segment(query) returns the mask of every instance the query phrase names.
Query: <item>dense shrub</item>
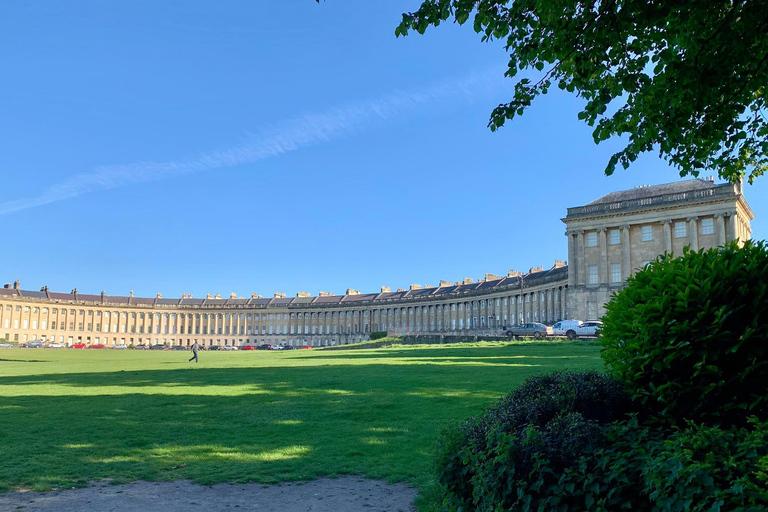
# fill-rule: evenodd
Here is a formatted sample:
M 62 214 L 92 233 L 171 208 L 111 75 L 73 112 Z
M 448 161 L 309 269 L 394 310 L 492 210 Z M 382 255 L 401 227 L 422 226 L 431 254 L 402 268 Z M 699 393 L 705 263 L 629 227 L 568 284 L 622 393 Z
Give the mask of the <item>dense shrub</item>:
M 635 399 L 654 411 L 659 419 L 682 426 L 688 420 L 715 425 L 744 425 L 748 416 L 755 415 L 762 421 L 768 420 L 768 252 L 765 242 L 747 242 L 743 248 L 732 242 L 723 248 L 694 252 L 687 249 L 682 257 L 662 256 L 629 279 L 626 287 L 616 294 L 606 306 L 607 312 L 603 319 L 603 357 L 610 372 L 625 383 Z
M 608 430 L 608 447 L 595 455 L 606 462 L 589 478 L 603 489 L 605 484 L 612 482 L 616 491 L 626 499 L 631 498 L 632 510 L 667 511 L 768 511 L 768 424 L 759 424 L 746 428 L 723 429 L 719 427 L 689 425 L 684 429 L 667 432 L 639 426 L 636 420 L 612 425 Z M 595 502 L 601 501 L 604 496 L 597 496 Z
M 692 424 L 683 429 L 662 430 L 640 423 L 634 415 L 627 420 L 607 423 L 587 419 L 577 410 L 563 410 L 541 426 L 535 422 L 550 415 L 498 415 L 497 405 L 480 418 L 447 430 L 441 436 L 437 454 L 437 476 L 442 488 L 442 510 L 492 512 L 511 510 L 613 511 L 626 510 L 654 512 L 713 511 L 768 511 L 768 424 L 758 424 L 745 428 L 726 429 Z M 489 413 L 492 418 L 518 419 L 535 418 L 532 424 L 506 424 L 489 421 Z M 521 407 L 530 411 L 534 403 L 522 401 Z M 602 396 L 613 395 L 613 386 L 609 383 L 610 392 Z
M 480 417 L 444 432 L 439 441 L 436 463 L 438 480 L 446 490 L 444 504 L 449 510 L 464 511 L 507 510 L 519 507 L 551 509 L 561 505 L 573 508 L 584 504 L 588 498 L 569 487 L 571 493 L 556 491 L 564 475 L 589 474 L 596 463 L 593 454 L 606 445 L 605 425 L 621 418 L 630 410 L 631 402 L 619 383 L 606 375 L 593 372 L 568 373 L 561 372 L 531 378 Z
M 376 340 L 387 337 L 387 332 L 385 331 L 375 331 L 370 333 L 369 338 L 371 341 Z

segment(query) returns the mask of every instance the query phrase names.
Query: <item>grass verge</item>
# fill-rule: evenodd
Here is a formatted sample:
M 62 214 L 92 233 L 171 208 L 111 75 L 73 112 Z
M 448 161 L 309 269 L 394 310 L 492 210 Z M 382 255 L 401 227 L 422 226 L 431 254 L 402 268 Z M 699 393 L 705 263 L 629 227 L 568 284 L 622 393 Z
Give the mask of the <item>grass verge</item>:
M 391 347 L 359 351 L 201 352 L 199 364 L 188 362 L 187 352 L 35 350 L 4 350 L 0 368 L 0 490 L 24 488 L 38 490 L 76 486 L 104 477 L 115 481 L 191 479 L 204 484 L 228 481 L 278 482 L 344 474 L 359 474 L 391 481 L 408 481 L 424 489 L 431 483 L 431 453 L 436 435 L 447 424 L 477 414 L 532 374 L 568 369 L 603 369 L 595 343 L 549 341 Z

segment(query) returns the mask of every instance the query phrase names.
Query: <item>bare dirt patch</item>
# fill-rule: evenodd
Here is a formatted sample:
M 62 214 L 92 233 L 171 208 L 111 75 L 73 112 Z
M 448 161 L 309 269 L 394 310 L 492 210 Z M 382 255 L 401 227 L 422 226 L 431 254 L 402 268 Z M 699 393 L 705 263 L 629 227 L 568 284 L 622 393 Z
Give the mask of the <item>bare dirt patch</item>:
M 144 512 L 223 511 L 232 512 L 236 510 L 266 512 L 414 512 L 412 503 L 417 493 L 416 489 L 405 484 L 393 484 L 351 476 L 334 479 L 321 479 L 308 482 L 267 485 L 254 483 L 244 484 L 218 484 L 211 486 L 198 485 L 188 481 L 164 482 L 151 482 L 141 481 L 123 485 L 114 485 L 102 482 L 83 488 L 40 493 L 26 492 L 13 492 L 0 495 L 0 511 L 87 512 Z

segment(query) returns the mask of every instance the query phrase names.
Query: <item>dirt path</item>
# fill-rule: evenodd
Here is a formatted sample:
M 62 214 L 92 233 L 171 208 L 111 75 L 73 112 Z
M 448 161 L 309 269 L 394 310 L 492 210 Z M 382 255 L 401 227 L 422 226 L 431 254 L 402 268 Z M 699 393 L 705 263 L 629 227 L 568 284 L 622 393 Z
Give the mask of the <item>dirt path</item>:
M 89 512 L 206 512 L 223 511 L 232 512 L 236 510 L 266 512 L 413 512 L 412 502 L 418 490 L 403 484 L 390 485 L 384 482 L 348 476 L 336 479 L 323 479 L 302 483 L 288 483 L 276 485 L 250 484 L 219 484 L 211 486 L 196 485 L 188 481 L 164 482 L 148 482 L 142 481 L 124 485 L 112 485 L 108 483 L 97 483 L 85 488 L 44 493 L 18 492 L 0 494 L 0 511 Z

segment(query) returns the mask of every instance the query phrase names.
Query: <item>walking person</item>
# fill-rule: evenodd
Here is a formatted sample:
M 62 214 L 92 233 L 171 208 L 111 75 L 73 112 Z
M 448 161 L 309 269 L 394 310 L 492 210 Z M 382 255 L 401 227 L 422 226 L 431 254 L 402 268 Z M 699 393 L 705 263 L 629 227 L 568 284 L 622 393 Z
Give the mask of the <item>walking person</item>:
M 199 363 L 198 355 L 198 351 L 200 347 L 197 342 L 196 340 L 190 348 L 193 353 L 193 355 L 189 360 L 190 363 L 194 358 L 195 362 Z

